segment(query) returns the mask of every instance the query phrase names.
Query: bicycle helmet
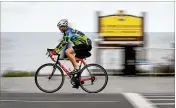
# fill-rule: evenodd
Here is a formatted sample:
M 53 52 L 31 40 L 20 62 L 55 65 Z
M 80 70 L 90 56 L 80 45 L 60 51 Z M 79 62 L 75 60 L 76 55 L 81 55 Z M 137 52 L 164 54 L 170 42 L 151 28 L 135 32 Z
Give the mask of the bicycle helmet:
M 60 27 L 67 27 L 68 25 L 68 20 L 66 19 L 62 19 L 58 22 L 57 26 Z

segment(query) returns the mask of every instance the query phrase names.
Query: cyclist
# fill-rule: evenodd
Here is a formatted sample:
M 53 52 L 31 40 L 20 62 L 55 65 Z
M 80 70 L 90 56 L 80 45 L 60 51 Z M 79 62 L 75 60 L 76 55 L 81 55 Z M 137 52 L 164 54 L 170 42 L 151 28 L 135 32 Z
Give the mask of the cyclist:
M 50 55 L 55 55 L 59 53 L 71 40 L 73 42 L 74 46 L 71 48 L 66 49 L 66 51 L 65 52 L 70 61 L 72 62 L 74 69 L 71 73 L 72 74 L 78 72 L 78 67 L 79 69 L 77 62 L 75 61 L 79 59 L 77 58 L 81 58 L 85 56 L 86 54 L 86 56 L 90 56 L 91 55 L 89 51 L 91 51 L 92 47 L 92 43 L 90 39 L 82 32 L 78 30 L 72 28 L 68 26 L 68 20 L 66 19 L 62 19 L 58 22 L 57 26 L 62 33 L 63 33 L 63 37 L 62 41 L 58 44 L 54 50 L 50 52 Z M 72 54 L 76 53 L 76 55 L 75 56 Z

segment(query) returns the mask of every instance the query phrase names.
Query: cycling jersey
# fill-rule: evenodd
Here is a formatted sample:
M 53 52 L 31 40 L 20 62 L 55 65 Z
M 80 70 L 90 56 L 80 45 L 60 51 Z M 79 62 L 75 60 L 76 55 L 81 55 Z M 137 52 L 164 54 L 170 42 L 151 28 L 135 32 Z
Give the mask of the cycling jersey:
M 88 38 L 85 34 L 78 30 L 68 27 L 66 31 L 67 32 L 64 32 L 63 38 L 61 42 L 59 44 L 55 49 L 55 50 L 58 54 L 69 42 L 70 41 L 72 41 L 75 46 L 82 44 L 86 44 L 87 45 L 91 44 L 90 39 L 88 39 Z

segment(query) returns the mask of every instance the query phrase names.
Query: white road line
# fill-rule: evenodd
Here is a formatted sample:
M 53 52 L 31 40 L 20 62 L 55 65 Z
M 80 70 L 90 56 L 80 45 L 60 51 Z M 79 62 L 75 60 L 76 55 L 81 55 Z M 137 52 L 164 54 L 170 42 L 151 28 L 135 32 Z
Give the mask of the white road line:
M 157 108 L 157 106 L 153 104 L 147 99 L 146 99 L 141 95 L 137 93 L 123 93 L 124 97 L 126 97 L 127 100 L 131 103 L 134 108 Z
M 25 100 L 0 100 L 0 102 L 21 102 L 34 103 L 39 103 L 43 102 L 52 103 L 99 103 L 97 102 L 102 103 L 116 103 L 121 101 L 41 101 L 43 100 L 39 101 L 35 101 Z
M 148 98 L 149 97 L 176 97 L 174 96 L 143 96 Z
M 141 95 L 148 96 L 146 95 L 151 96 L 156 96 L 154 95 L 163 96 L 169 96 L 170 95 L 175 96 L 175 94 L 169 94 L 159 93 L 155 93 L 153 94 L 143 94 Z
M 174 99 L 147 99 L 150 100 L 176 100 Z
M 166 95 L 164 96 L 168 95 L 172 95 L 175 96 L 175 94 L 173 93 L 151 93 L 153 94 L 149 93 L 142 93 L 142 95 Z
M 142 95 L 145 96 L 176 96 L 173 94 L 169 95 L 159 94 L 154 94 L 152 95 Z
M 175 105 L 175 103 L 155 103 L 155 105 Z

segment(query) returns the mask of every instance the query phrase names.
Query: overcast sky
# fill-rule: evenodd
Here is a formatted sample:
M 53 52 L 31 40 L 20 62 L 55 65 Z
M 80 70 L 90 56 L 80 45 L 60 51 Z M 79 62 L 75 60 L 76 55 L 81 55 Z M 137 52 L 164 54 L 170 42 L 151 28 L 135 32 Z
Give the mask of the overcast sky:
M 1 5 L 1 31 L 4 32 L 56 32 L 58 31 L 56 25 L 58 21 L 62 18 L 67 18 L 73 27 L 81 30 L 85 32 L 96 32 L 96 22 L 95 11 L 102 11 L 102 15 L 106 15 L 113 14 L 117 12 L 117 10 L 121 9 L 125 10 L 128 14 L 136 15 L 140 15 L 142 11 L 143 11 L 147 12 L 146 23 L 146 31 L 149 32 L 174 32 L 174 2 L 2 2 Z

